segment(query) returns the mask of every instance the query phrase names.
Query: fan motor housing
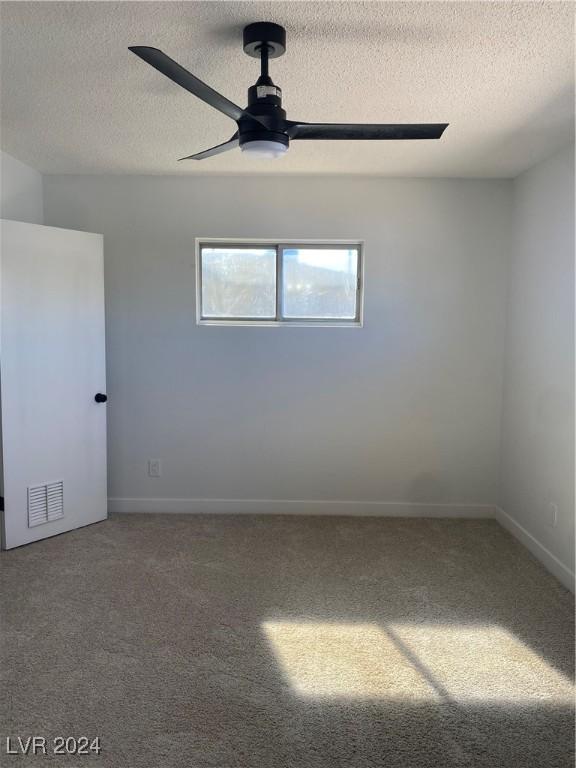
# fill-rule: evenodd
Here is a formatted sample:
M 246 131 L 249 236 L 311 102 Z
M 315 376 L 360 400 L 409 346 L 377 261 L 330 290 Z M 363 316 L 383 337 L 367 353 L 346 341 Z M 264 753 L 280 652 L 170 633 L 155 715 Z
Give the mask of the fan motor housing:
M 286 130 L 286 111 L 282 108 L 280 96 L 270 95 L 258 98 L 255 90 L 260 87 L 257 83 L 249 89 L 249 104 L 246 108 L 246 112 L 258 118 L 258 124 L 249 119 L 241 118 L 238 122 L 240 146 L 247 141 L 260 140 L 268 140 L 280 142 L 288 146 L 289 140 Z
M 239 144 L 241 147 L 245 144 L 256 140 L 273 141 L 282 144 L 287 147 L 289 146 L 289 138 L 286 132 L 265 128 L 263 125 L 261 129 L 254 129 L 254 124 L 251 120 L 247 126 L 241 119 L 238 124 L 239 128 Z
M 248 106 L 250 107 L 259 104 L 266 104 L 278 107 L 281 107 L 282 99 L 282 92 L 280 88 L 274 84 L 270 78 L 261 76 L 256 83 L 248 89 Z

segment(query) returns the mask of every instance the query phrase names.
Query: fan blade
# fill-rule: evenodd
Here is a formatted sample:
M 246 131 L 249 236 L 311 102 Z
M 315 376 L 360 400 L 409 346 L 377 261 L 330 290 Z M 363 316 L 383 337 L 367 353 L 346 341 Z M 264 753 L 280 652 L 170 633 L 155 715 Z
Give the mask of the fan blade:
M 220 154 L 239 146 L 238 132 L 232 138 L 226 142 L 222 143 L 204 151 L 179 159 L 182 160 L 187 160 L 189 159 L 200 160 Z
M 439 139 L 442 135 L 448 124 L 341 124 L 303 123 L 288 121 L 288 134 L 291 139 L 366 140 L 393 140 L 416 139 Z
M 152 47 L 142 46 L 135 46 L 128 49 L 167 77 L 209 105 L 236 121 L 242 118 L 250 119 L 261 125 L 260 121 L 203 82 L 165 54 L 160 50 Z

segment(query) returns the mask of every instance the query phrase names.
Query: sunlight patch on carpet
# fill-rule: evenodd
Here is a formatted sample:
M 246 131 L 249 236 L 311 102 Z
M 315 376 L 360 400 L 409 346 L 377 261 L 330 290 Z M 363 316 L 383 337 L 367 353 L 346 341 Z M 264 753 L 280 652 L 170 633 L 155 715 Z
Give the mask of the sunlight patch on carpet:
M 574 685 L 568 678 L 548 664 L 544 659 L 512 633 L 497 625 L 478 625 L 390 624 L 387 628 L 399 642 L 455 700 L 468 700 L 512 702 L 546 701 L 572 704 L 574 699 Z
M 496 625 L 469 625 L 333 623 L 270 620 L 263 622 L 262 627 L 283 672 L 295 693 L 305 697 L 355 698 L 413 701 L 464 701 L 573 704 L 574 684 L 511 633 Z
M 266 621 L 263 627 L 285 675 L 293 688 L 298 694 L 306 696 L 358 698 L 397 698 L 417 700 L 428 700 L 437 698 L 435 691 L 406 658 L 379 626 L 374 624 L 290 622 Z

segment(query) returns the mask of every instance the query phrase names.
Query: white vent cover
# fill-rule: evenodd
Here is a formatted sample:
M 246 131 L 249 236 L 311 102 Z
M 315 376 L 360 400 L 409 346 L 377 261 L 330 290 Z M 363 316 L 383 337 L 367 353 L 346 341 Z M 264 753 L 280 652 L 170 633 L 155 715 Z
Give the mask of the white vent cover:
M 56 482 L 40 485 L 32 486 L 28 488 L 28 527 L 32 527 L 59 519 L 64 516 L 63 501 L 63 481 Z

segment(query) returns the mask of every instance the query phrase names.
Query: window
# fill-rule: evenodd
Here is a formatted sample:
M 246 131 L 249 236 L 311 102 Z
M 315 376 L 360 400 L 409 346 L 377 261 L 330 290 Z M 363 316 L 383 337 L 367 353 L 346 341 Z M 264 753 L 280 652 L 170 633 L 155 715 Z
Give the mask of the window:
M 300 324 L 361 325 L 362 252 L 360 243 L 339 242 L 335 243 L 321 242 L 287 243 L 202 240 L 197 242 L 197 304 L 198 322 L 202 324 Z

